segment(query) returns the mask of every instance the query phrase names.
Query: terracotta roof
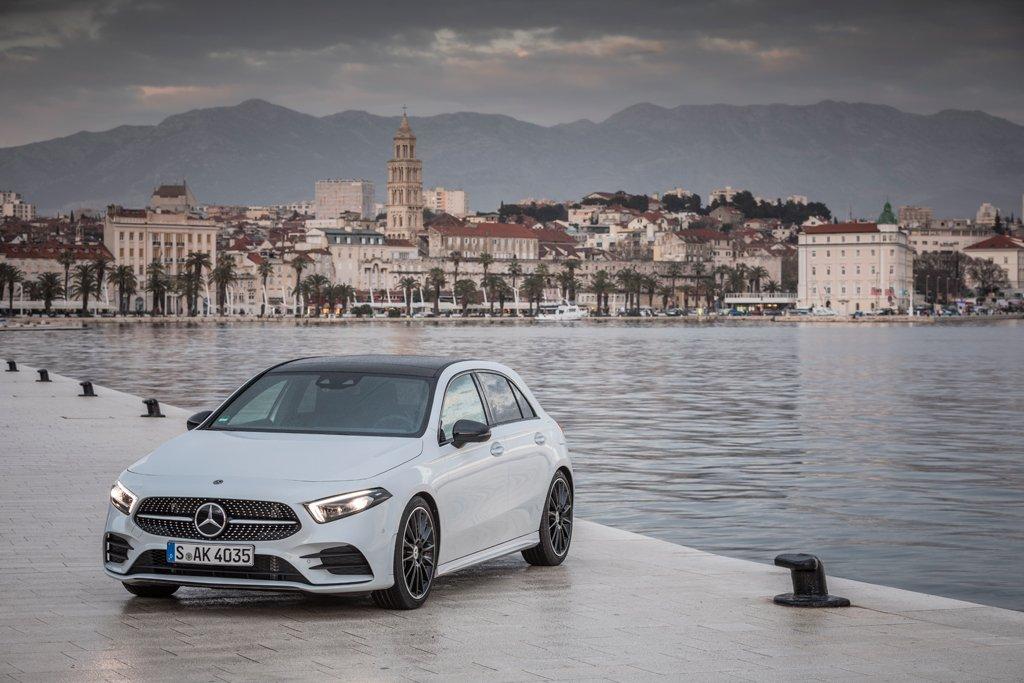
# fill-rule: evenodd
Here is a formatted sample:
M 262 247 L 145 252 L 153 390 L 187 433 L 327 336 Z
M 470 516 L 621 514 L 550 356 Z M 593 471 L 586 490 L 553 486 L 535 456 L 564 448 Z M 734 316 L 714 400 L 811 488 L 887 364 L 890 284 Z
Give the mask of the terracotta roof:
M 533 231 L 534 235 L 539 239 L 541 243 L 574 245 L 577 241 L 564 231 L 556 228 L 535 228 Z
M 652 211 L 647 211 L 640 216 L 651 222 L 656 222 L 665 217 L 660 212 Z
M 154 190 L 153 195 L 162 198 L 176 198 L 186 196 L 186 186 L 181 184 L 173 185 L 164 184 Z
M 519 224 L 495 223 L 486 222 L 480 224 L 464 226 L 432 226 L 430 230 L 435 230 L 441 234 L 447 236 L 474 237 L 512 238 L 533 239 L 538 239 L 537 231 Z
M 246 256 L 249 260 L 258 265 L 264 262 L 264 258 L 260 254 L 256 252 L 251 252 Z
M 824 224 L 805 228 L 803 233 L 812 235 L 823 234 L 869 233 L 874 233 L 878 232 L 877 223 L 840 223 L 838 224 Z
M 48 242 L 44 244 L 6 244 L 0 245 L 0 253 L 10 259 L 37 259 L 56 260 L 65 249 L 69 249 L 73 253 L 76 260 L 86 261 L 95 259 L 102 255 L 110 259 L 114 258 L 111 253 L 104 245 L 65 245 L 54 242 Z
M 674 234 L 682 239 L 692 242 L 729 241 L 729 236 L 725 233 L 707 228 L 693 228 L 691 229 L 676 231 Z
M 982 250 L 1005 249 L 1011 249 L 1015 250 L 1024 249 L 1024 241 L 1001 234 L 998 234 L 979 242 L 964 248 L 967 250 Z

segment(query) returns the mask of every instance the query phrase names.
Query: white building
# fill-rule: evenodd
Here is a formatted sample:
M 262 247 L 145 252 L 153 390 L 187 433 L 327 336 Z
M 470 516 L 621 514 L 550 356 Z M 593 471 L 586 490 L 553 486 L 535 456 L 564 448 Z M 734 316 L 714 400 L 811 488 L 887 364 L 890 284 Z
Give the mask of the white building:
M 361 179 L 324 179 L 315 181 L 314 213 L 318 219 L 340 218 L 346 212 L 356 213 L 363 218 L 372 218 L 374 209 L 374 186 L 372 182 Z
M 877 223 L 858 223 L 826 224 L 805 228 L 798 238 L 798 305 L 802 307 L 829 307 L 842 314 L 891 308 L 909 310 L 913 281 L 913 250 L 909 243 L 908 236 L 896 223 L 888 202 Z
M 794 195 L 787 196 L 786 202 L 806 206 L 809 202 L 808 197 L 803 195 Z
M 23 201 L 22 197 L 19 193 L 11 191 L 0 191 L 0 217 L 12 217 L 26 221 L 30 221 L 34 219 L 36 215 L 36 209 L 34 205 Z
M 459 218 L 465 217 L 469 212 L 468 201 L 466 191 L 459 189 L 448 189 L 443 187 L 427 188 L 423 191 L 424 201 L 424 207 L 435 213 L 446 213 Z
M 999 209 L 987 202 L 981 204 L 977 212 L 975 222 L 979 226 L 990 227 L 994 226 L 996 217 L 999 213 Z
M 721 203 L 728 203 L 732 201 L 736 194 L 742 191 L 742 190 L 735 189 L 730 186 L 725 187 L 712 190 L 709 194 L 707 201 L 709 205 L 717 199 Z

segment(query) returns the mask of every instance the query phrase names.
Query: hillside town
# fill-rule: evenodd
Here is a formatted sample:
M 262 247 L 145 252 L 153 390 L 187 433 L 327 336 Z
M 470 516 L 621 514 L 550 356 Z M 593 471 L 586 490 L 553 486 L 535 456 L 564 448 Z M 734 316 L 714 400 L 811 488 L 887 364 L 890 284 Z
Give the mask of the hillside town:
M 729 186 L 713 189 L 706 198 L 681 187 L 645 194 L 601 190 L 567 201 L 532 198 L 502 205 L 493 211 L 471 211 L 465 190 L 442 187 L 424 188 L 424 169 L 408 119 L 403 115 L 387 166 L 385 204 L 377 204 L 372 181 L 331 177 L 315 181 L 313 200 L 269 206 L 204 205 L 185 179 L 156 186 L 146 207 L 107 206 L 103 211 L 82 209 L 53 217 L 37 216 L 34 207 L 15 191 L 3 191 L 0 236 L 0 307 L 6 315 L 39 314 L 217 316 L 544 316 L 563 304 L 586 316 L 772 315 L 866 316 L 914 313 L 931 315 L 1019 309 L 1024 285 L 1024 230 L 1019 219 L 985 202 L 971 218 L 936 218 L 928 207 L 881 205 L 877 218 L 840 220 L 826 205 L 797 194 L 775 200 Z

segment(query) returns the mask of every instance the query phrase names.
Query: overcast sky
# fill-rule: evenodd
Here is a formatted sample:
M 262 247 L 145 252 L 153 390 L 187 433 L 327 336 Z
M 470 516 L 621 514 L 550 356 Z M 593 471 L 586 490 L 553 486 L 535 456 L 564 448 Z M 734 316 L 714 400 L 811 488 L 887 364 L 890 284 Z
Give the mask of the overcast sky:
M 194 108 L 230 104 L 257 97 L 319 116 L 352 108 L 396 115 L 403 103 L 416 115 L 465 110 L 506 114 L 545 125 L 588 117 L 597 121 L 631 104 L 647 101 L 662 105 L 725 103 L 811 103 L 826 99 L 880 103 L 927 114 L 948 108 L 980 109 L 1024 124 L 1024 1 L 833 2 L 820 0 L 765 3 L 746 0 L 659 2 L 642 0 L 572 1 L 363 2 L 124 0 L 43 1 L 0 0 L 0 146 L 10 146 L 85 130 L 104 130 L 124 123 L 156 123 L 169 114 Z

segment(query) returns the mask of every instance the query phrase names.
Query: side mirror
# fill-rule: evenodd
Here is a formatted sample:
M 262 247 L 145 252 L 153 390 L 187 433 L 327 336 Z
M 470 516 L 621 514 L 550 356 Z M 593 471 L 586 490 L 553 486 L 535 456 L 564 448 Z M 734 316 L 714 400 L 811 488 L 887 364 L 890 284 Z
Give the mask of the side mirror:
M 481 442 L 485 442 L 491 438 L 491 431 L 488 425 L 472 420 L 463 419 L 455 422 L 453 429 L 452 443 L 457 449 L 468 443 Z
M 187 430 L 191 431 L 198 427 L 201 424 L 214 412 L 206 409 L 205 411 L 201 411 L 187 418 L 186 424 Z

